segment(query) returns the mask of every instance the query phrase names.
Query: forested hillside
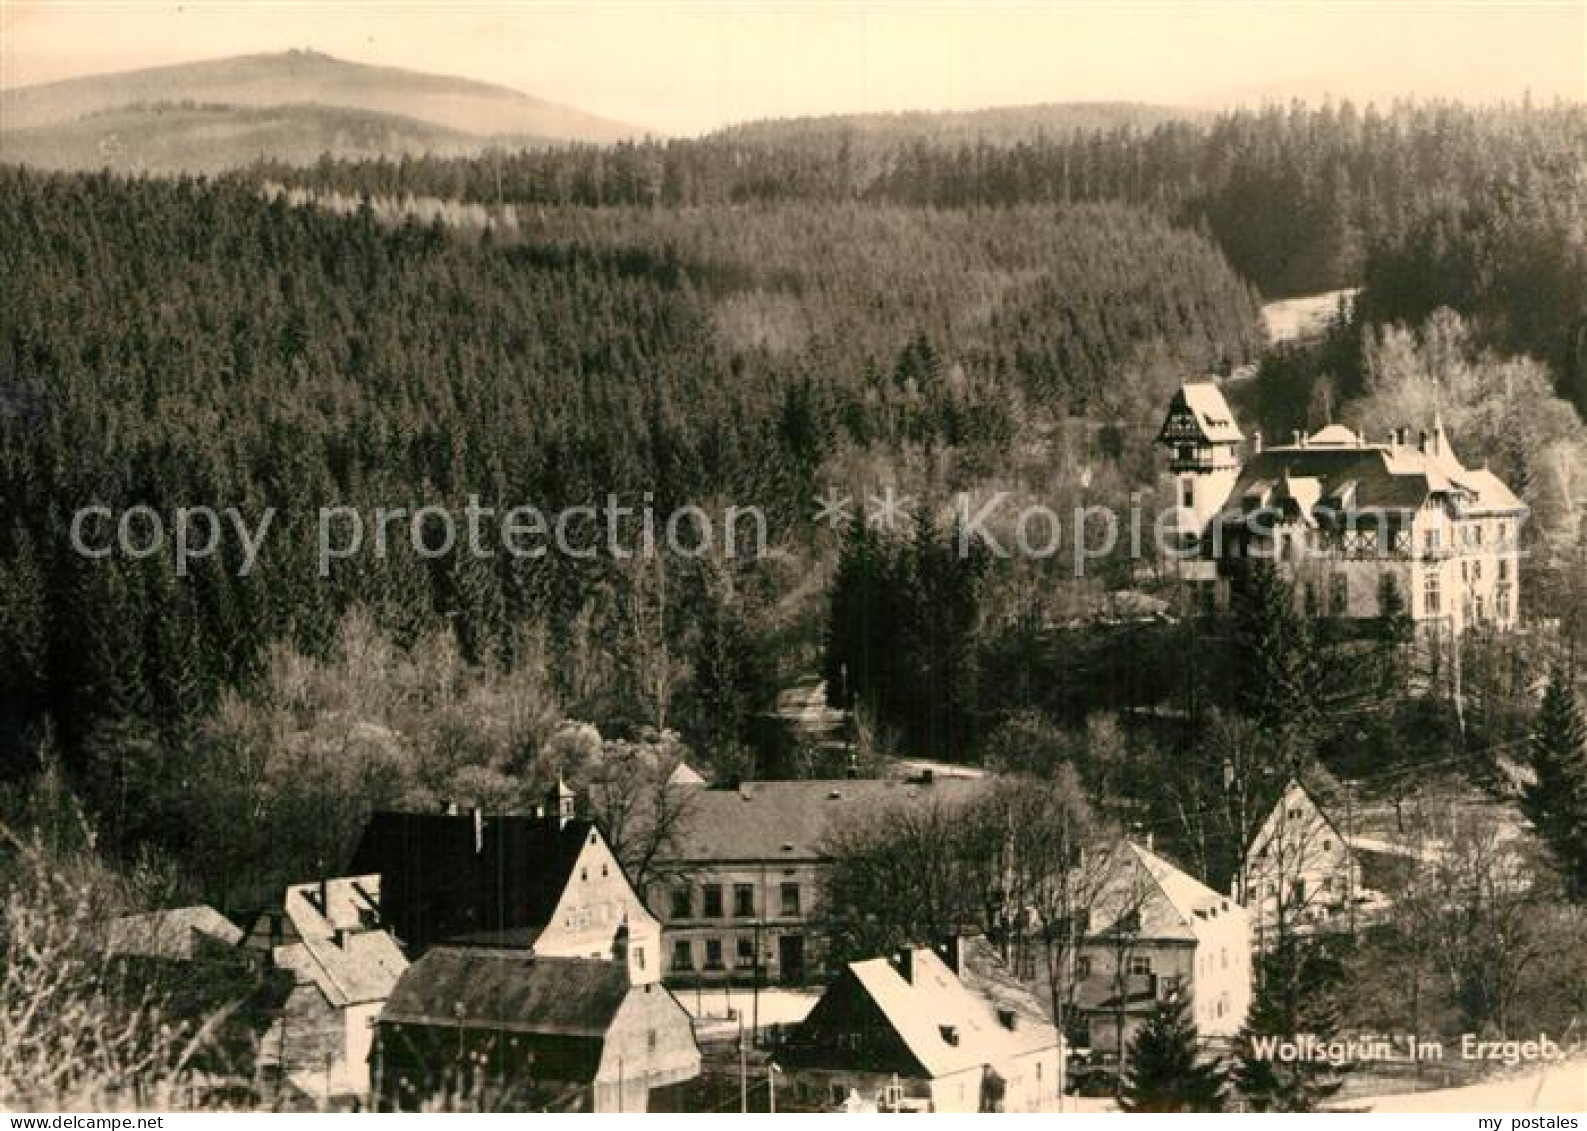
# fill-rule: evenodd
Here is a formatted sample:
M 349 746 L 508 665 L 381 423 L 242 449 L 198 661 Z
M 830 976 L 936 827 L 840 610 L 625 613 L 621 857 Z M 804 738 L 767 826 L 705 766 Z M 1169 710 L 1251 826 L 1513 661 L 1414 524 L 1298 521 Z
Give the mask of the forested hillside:
M 693 141 L 486 156 L 264 166 L 209 182 L 0 172 L 0 492 L 10 505 L 0 537 L 0 728 L 10 769 L 27 774 L 46 733 L 118 848 L 135 849 L 201 819 L 218 832 L 234 822 L 188 788 L 206 765 L 216 791 L 241 750 L 264 778 L 234 805 L 269 808 L 302 832 L 381 798 L 522 797 L 555 718 L 594 719 L 611 736 L 675 728 L 695 759 L 722 774 L 815 772 L 764 736 L 764 718 L 781 683 L 825 667 L 840 701 L 857 706 L 866 749 L 995 758 L 1030 711 L 1077 735 L 1099 703 L 1121 712 L 1224 695 L 1217 649 L 1143 630 L 1075 631 L 1101 590 L 1141 584 L 1141 563 L 1108 559 L 1078 585 L 1049 562 L 957 562 L 940 521 L 857 547 L 809 520 L 818 491 L 901 489 L 928 511 L 958 489 L 1034 491 L 1052 505 L 1148 503 L 1161 464 L 1150 445 L 1167 393 L 1186 376 L 1246 363 L 1262 352 L 1256 289 L 1275 293 L 1365 282 L 1356 317 L 1324 338 L 1269 353 L 1237 402 L 1263 428 L 1329 419 L 1409 424 L 1441 402 L 1464 456 L 1510 477 L 1558 544 L 1528 566 L 1529 611 L 1582 633 L 1572 561 L 1583 446 L 1580 420 L 1550 389 L 1576 394 L 1582 364 L 1583 110 L 1277 110 L 1000 144 L 899 141 L 892 131 L 763 126 Z M 339 561 L 320 579 L 314 554 L 317 508 L 600 505 L 611 492 L 624 505 L 758 505 L 782 554 L 766 561 L 470 557 L 430 541 Z M 169 556 L 88 560 L 68 550 L 68 522 L 85 505 L 277 509 L 258 567 L 244 578 L 236 539 L 177 578 Z M 1514 679 L 1466 742 L 1509 741 L 1525 692 Z M 271 819 L 261 823 L 257 867 L 289 876 L 309 858 L 279 859 Z M 335 781 L 313 785 L 302 758 L 339 749 Z M 356 706 L 375 685 L 415 688 L 377 711 Z
M 1582 269 L 1587 225 L 1587 110 L 1579 106 L 1475 109 L 1444 105 L 1360 109 L 1344 106 L 1233 112 L 1205 124 L 1179 120 L 1008 136 L 999 118 L 954 117 L 948 141 L 909 136 L 908 119 L 811 120 L 737 127 L 699 140 L 506 155 L 475 162 L 426 159 L 323 164 L 308 170 L 264 169 L 261 176 L 311 188 L 383 195 L 421 194 L 483 203 L 706 206 L 772 201 L 877 202 L 955 209 L 1122 200 L 1211 234 L 1237 270 L 1270 299 L 1366 284 L 1369 316 L 1416 320 L 1443 304 L 1477 318 L 1483 335 L 1507 351 L 1531 352 L 1552 362 L 1559 388 L 1581 409 L 1587 409 L 1587 308 Z
M 227 688 L 251 686 L 268 644 L 324 656 L 343 612 L 357 605 L 401 647 L 444 628 L 468 662 L 508 672 L 536 657 L 564 709 L 620 732 L 625 725 L 677 725 L 706 761 L 735 759 L 776 678 L 811 660 L 812 633 L 788 622 L 817 606 L 787 599 L 822 553 L 806 520 L 834 460 L 917 466 L 923 452 L 958 483 L 1005 465 L 1014 437 L 1082 412 L 1105 420 L 1157 402 L 1176 373 L 1250 358 L 1260 339 L 1253 296 L 1208 240 L 1126 205 L 1030 206 L 985 216 L 886 205 L 759 204 L 729 211 L 548 208 L 514 233 L 459 230 L 264 201 L 250 184 L 10 173 L 0 175 L 0 299 L 8 313 L 0 349 L 0 485 L 10 520 L 0 539 L 0 684 L 12 767 L 26 769 L 45 722 L 92 798 L 158 830 L 157 803 L 129 804 L 192 758 L 193 728 Z M 384 560 L 366 554 L 315 577 L 314 514 L 322 506 L 514 505 L 604 502 L 607 492 L 667 509 L 714 500 L 763 507 L 795 564 L 668 563 L 655 574 L 630 562 L 418 556 L 399 543 Z M 256 570 L 244 579 L 237 542 L 176 578 L 169 556 L 87 560 L 68 550 L 68 521 L 79 506 L 107 506 L 280 508 Z M 663 690 L 649 665 L 660 640 Z

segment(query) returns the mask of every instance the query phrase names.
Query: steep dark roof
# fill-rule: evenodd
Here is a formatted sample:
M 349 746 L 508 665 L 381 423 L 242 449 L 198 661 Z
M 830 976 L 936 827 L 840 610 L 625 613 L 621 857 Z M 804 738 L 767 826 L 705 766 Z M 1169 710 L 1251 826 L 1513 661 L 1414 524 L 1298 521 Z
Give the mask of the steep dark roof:
M 367 823 L 351 863 L 353 872 L 380 874 L 382 915 L 406 945 L 419 949 L 445 939 L 477 932 L 532 932 L 546 925 L 565 888 L 578 856 L 596 829 L 591 822 L 527 816 L 486 816 L 376 812 Z
M 894 806 L 922 806 L 934 803 L 959 804 L 984 795 L 995 785 L 995 778 L 936 779 L 930 783 L 893 780 L 849 779 L 751 782 L 729 790 L 692 787 L 684 806 L 684 816 L 665 864 L 757 861 L 805 861 L 822 859 L 828 835 L 870 820 Z
M 1392 470 L 1383 449 L 1348 447 L 1291 448 L 1270 449 L 1252 457 L 1243 467 L 1235 487 L 1219 516 L 1226 521 L 1237 519 L 1246 508 L 1245 497 L 1255 487 L 1266 487 L 1272 495 L 1279 495 L 1286 480 L 1316 479 L 1319 489 L 1318 502 L 1327 504 L 1332 509 L 1354 512 L 1369 509 L 1416 511 L 1435 489 L 1447 489 L 1419 471 Z M 1346 484 L 1354 484 L 1353 497 L 1348 502 L 1340 497 Z M 1259 500 L 1258 506 L 1277 504 L 1277 498 Z
M 568 1036 L 603 1038 L 630 989 L 625 966 L 617 962 L 585 959 L 537 957 L 488 949 L 441 946 L 432 949 L 403 973 L 380 1015 L 380 1022 L 452 1028 L 463 1027 Z

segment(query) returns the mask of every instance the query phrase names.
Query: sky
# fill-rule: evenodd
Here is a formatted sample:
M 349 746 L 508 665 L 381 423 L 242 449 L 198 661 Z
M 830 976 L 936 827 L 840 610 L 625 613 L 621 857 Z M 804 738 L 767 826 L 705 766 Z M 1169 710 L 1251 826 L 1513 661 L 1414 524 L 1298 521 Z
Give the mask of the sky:
M 18 86 L 78 75 L 249 53 L 309 48 L 351 60 L 464 76 L 499 84 L 667 134 L 687 135 L 739 120 L 873 110 L 956 109 L 1080 100 L 1126 100 L 1211 108 L 1302 98 L 1384 102 L 1402 96 L 1469 101 L 1587 99 L 1587 0 L 1373 0 L 1159 0 L 1143 3 L 1096 0 L 957 3 L 807 0 L 797 3 L 644 0 L 542 3 L 531 0 L 390 0 L 332 3 L 297 0 L 191 0 L 181 3 L 0 1 L 0 87 Z

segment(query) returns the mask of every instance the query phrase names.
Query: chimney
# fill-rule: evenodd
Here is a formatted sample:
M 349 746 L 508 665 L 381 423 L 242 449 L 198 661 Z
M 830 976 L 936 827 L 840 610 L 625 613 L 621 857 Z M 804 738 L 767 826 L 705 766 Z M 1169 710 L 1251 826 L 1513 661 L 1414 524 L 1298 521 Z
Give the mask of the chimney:
M 442 802 L 441 811 L 444 815 L 451 816 L 456 816 L 460 812 L 456 802 L 449 800 Z
M 894 962 L 895 967 L 902 978 L 907 983 L 913 984 L 914 970 L 914 953 L 912 948 L 905 947 L 897 955 Z
M 1299 447 L 1301 442 L 1301 431 L 1295 428 L 1292 432 L 1292 446 Z
M 937 948 L 939 955 L 946 966 L 957 976 L 962 975 L 965 969 L 966 941 L 962 934 L 955 932 L 943 941 Z
M 1260 455 L 1262 451 L 1262 433 L 1258 430 L 1254 430 L 1252 438 L 1253 450 L 1253 454 Z
M 476 854 L 482 853 L 484 845 L 484 814 L 482 808 L 475 806 L 471 808 L 474 837 L 474 849 Z

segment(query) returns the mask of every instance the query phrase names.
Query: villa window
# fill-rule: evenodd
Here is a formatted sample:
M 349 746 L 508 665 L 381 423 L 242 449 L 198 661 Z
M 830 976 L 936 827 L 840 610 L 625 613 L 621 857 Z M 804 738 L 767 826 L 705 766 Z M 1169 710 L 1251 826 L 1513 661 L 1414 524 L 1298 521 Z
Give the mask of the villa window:
M 671 966 L 674 971 L 693 970 L 692 944 L 687 940 L 678 940 L 674 942 Z
M 799 916 L 801 912 L 800 886 L 796 883 L 782 883 L 781 888 L 781 911 L 784 916 Z
M 1129 959 L 1128 972 L 1132 975 L 1149 975 L 1153 973 L 1151 957 L 1147 956 L 1133 956 Z
M 705 945 L 705 968 L 711 970 L 719 970 L 723 968 L 722 953 L 722 943 L 720 939 L 707 939 Z
M 752 884 L 736 884 L 734 888 L 734 913 L 736 917 L 745 918 L 751 918 L 755 915 L 754 902 L 754 888 Z
M 692 892 L 687 884 L 681 884 L 672 888 L 670 901 L 671 909 L 671 918 L 676 919 L 686 919 L 692 916 Z
M 703 902 L 703 915 L 708 918 L 721 918 L 723 914 L 723 906 L 722 889 L 719 884 L 708 884 L 702 886 Z
M 1424 582 L 1423 601 L 1424 613 L 1431 616 L 1439 614 L 1441 610 L 1441 599 L 1439 578 L 1437 572 L 1428 572 Z

